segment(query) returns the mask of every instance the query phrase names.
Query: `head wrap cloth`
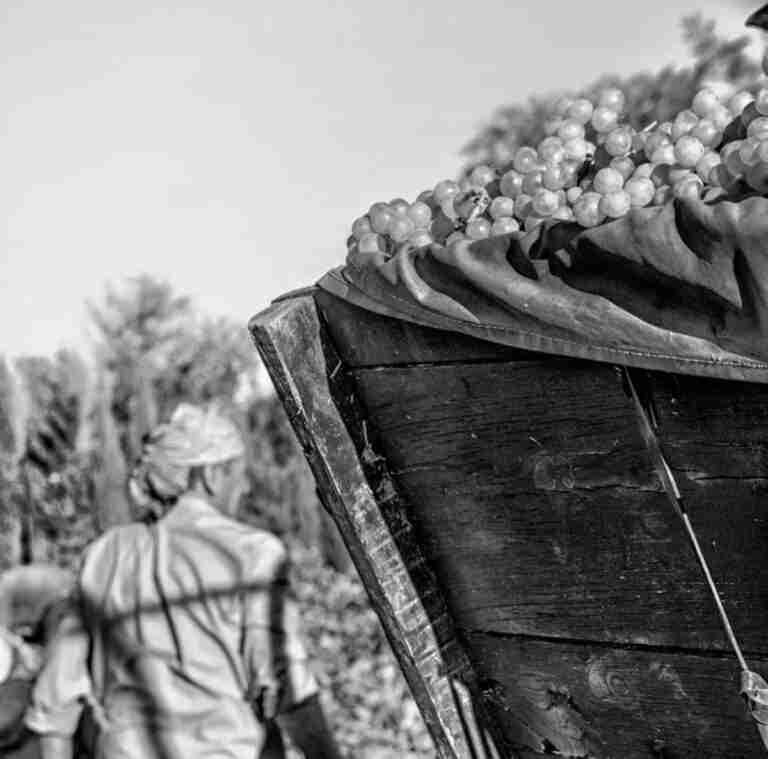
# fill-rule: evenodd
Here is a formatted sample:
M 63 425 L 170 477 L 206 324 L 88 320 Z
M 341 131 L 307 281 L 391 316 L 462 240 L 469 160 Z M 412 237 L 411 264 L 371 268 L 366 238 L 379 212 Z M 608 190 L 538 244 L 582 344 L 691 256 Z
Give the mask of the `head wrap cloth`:
M 159 426 L 149 434 L 145 442 L 141 458 L 134 471 L 131 480 L 131 493 L 141 506 L 153 500 L 163 503 L 173 502 L 185 491 L 188 485 L 190 471 L 194 468 L 226 462 L 242 456 L 246 450 L 237 426 L 213 407 L 206 410 L 189 404 L 180 404 L 168 422 Z

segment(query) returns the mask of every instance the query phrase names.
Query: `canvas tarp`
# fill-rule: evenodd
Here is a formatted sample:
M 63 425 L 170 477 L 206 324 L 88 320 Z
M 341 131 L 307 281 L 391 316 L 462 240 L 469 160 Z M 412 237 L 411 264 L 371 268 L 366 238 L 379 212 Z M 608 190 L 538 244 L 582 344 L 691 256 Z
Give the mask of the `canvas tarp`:
M 623 218 L 586 230 L 570 223 L 544 224 L 525 236 L 510 235 L 446 247 L 434 246 L 416 250 L 403 246 L 395 255 L 350 253 L 345 266 L 327 273 L 318 286 L 356 305 L 389 316 L 524 349 L 657 370 L 757 382 L 768 382 L 768 198 L 753 196 L 737 202 L 675 200 L 663 206 L 635 209 Z

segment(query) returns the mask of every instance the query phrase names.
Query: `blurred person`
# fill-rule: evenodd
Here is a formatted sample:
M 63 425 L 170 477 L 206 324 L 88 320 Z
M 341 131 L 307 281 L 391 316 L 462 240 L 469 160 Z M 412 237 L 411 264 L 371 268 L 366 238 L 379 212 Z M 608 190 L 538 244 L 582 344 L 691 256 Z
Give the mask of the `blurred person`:
M 243 441 L 236 426 L 221 414 L 182 403 L 170 420 L 149 436 L 131 482 L 132 493 L 145 510 L 143 522 L 111 528 L 87 549 L 77 583 L 76 602 L 63 622 L 36 683 L 25 724 L 41 736 L 43 759 L 69 759 L 74 754 L 72 737 L 85 704 L 92 713 L 97 729 L 91 751 L 97 759 L 200 759 L 207 757 L 242 759 L 277 759 L 283 755 L 282 741 L 274 726 L 275 719 L 308 759 L 338 759 L 339 754 L 326 722 L 300 634 L 297 608 L 287 596 L 287 554 L 277 537 L 236 521 L 237 505 L 246 485 Z
M 36 677 L 42 667 L 46 643 L 53 637 L 74 580 L 72 574 L 54 565 L 41 562 L 13 567 L 0 575 L 0 756 L 10 759 L 39 759 L 41 755 L 40 740 L 24 726 L 24 718 Z

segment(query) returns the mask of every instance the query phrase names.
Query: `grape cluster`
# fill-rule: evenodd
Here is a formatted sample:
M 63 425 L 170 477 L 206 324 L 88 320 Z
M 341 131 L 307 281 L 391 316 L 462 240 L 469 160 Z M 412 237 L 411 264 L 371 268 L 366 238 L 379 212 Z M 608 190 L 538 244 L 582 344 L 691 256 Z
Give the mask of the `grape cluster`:
M 623 216 L 633 208 L 663 204 L 673 198 L 707 198 L 726 194 L 731 197 L 753 193 L 768 194 L 768 88 L 753 94 L 742 90 L 724 101 L 709 88 L 697 92 L 690 107 L 668 122 L 652 124 L 640 131 L 621 121 L 626 99 L 620 90 L 611 87 L 601 92 L 595 102 L 584 98 L 562 98 L 544 127 L 546 137 L 535 147 L 521 146 L 501 171 L 486 165 L 477 166 L 460 181 L 442 180 L 411 203 L 401 199 L 372 205 L 368 213 L 354 221 L 350 243 L 363 253 L 391 252 L 407 241 L 418 248 L 433 243 L 444 245 L 463 239 L 477 240 L 503 234 L 526 233 L 547 220 L 574 222 L 586 229 Z

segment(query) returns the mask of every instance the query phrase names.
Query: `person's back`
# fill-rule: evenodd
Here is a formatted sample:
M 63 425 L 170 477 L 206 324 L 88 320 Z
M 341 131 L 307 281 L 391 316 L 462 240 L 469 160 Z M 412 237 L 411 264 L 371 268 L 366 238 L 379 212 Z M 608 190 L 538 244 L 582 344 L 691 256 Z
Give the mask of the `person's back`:
M 286 624 L 285 550 L 276 538 L 226 518 L 201 499 L 187 496 L 154 526 L 132 525 L 112 530 L 89 549 L 80 580 L 80 593 L 94 645 L 91 661 L 96 697 L 101 702 L 109 725 L 104 738 L 110 745 L 109 757 L 119 746 L 135 740 L 168 743 L 167 753 L 173 756 L 205 756 L 205 746 L 213 746 L 215 756 L 252 757 L 263 733 L 245 696 L 249 693 L 259 702 L 285 700 L 299 701 L 315 692 L 315 684 L 305 665 L 303 648 Z M 290 659 L 294 694 L 278 693 L 278 684 Z M 152 755 L 131 750 L 130 756 Z
M 327 729 L 299 633 L 298 614 L 287 594 L 286 552 L 278 538 L 232 519 L 244 480 L 243 446 L 235 427 L 222 418 L 184 406 L 150 439 L 143 461 L 135 473 L 136 483 L 154 505 L 147 522 L 112 528 L 88 548 L 79 575 L 76 602 L 50 649 L 27 716 L 27 725 L 42 736 L 46 759 L 71 756 L 73 734 L 84 702 L 89 702 L 97 729 L 94 752 L 99 759 L 253 759 L 264 745 L 266 729 L 277 716 L 307 756 L 334 759 L 339 755 Z

